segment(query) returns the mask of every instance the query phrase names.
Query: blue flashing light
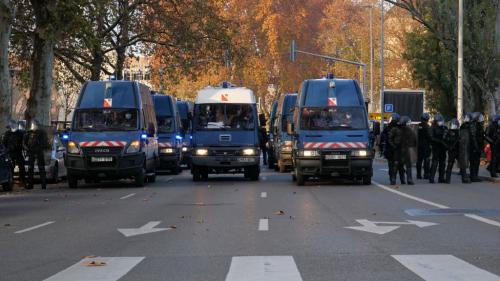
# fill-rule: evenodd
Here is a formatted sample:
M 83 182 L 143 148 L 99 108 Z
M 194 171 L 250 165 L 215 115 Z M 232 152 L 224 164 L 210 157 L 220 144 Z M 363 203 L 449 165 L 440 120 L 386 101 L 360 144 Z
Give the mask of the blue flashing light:
M 192 140 L 193 138 L 193 136 L 191 134 L 189 138 Z
M 182 136 L 178 135 L 177 135 L 174 137 L 178 140 L 182 140 L 184 138 Z
M 146 133 L 142 133 L 141 135 L 141 139 L 143 140 L 147 140 L 148 139 L 148 135 Z
M 69 140 L 69 135 L 67 134 L 63 134 L 62 137 L 63 140 Z
M 109 80 L 116 80 L 116 76 L 114 75 L 109 75 Z
M 230 84 L 229 82 L 225 81 L 223 81 L 222 84 L 222 88 L 229 88 Z
M 329 79 L 334 79 L 334 74 L 332 73 L 328 73 L 326 78 Z

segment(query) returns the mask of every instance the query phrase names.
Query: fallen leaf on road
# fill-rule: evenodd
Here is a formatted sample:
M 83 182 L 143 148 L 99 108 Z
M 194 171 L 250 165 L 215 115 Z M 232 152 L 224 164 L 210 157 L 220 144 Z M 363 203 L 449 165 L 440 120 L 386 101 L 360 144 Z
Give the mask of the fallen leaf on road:
M 106 264 L 105 262 L 99 261 L 88 261 L 90 262 L 85 262 L 84 265 L 87 266 L 105 266 Z
M 200 224 L 205 222 L 203 221 L 205 220 L 201 219 L 196 221 L 198 222 L 196 223 L 200 223 Z
M 275 212 L 275 215 L 283 215 L 286 213 L 282 210 L 277 210 L 279 211 Z
M 3 225 L 6 227 L 10 227 L 12 225 L 8 223 L 7 223 Z
M 296 194 L 295 190 L 293 193 L 294 194 Z
M 143 201 L 149 201 L 149 198 L 144 198 Z
M 94 255 L 91 255 L 83 257 L 85 259 L 89 259 L 96 258 L 96 256 Z
M 184 219 L 185 217 L 186 216 L 181 216 L 178 218 Z
M 172 229 L 177 229 L 177 226 L 175 225 L 170 225 L 169 227 Z
M 50 200 L 47 198 L 44 199 L 45 203 L 46 202 Z

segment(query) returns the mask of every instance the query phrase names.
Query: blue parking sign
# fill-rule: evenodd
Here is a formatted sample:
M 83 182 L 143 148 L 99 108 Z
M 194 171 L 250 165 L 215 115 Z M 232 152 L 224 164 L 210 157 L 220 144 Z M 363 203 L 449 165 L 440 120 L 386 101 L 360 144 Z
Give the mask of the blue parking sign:
M 385 112 L 389 113 L 393 113 L 394 109 L 394 108 L 393 104 L 385 104 L 384 109 Z

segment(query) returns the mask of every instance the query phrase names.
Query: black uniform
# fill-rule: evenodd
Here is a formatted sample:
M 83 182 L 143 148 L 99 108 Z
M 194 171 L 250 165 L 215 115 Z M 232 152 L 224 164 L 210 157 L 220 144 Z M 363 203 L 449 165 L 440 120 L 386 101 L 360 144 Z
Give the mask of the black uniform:
M 439 168 L 438 179 L 438 183 L 445 183 L 445 178 L 446 152 L 447 146 L 445 140 L 445 136 L 447 131 L 447 127 L 443 125 L 438 125 L 437 122 L 431 126 L 431 135 L 432 157 L 432 163 L 430 173 L 429 182 L 434 184 L 434 180 L 436 172 Z
M 460 126 L 459 137 L 459 165 L 463 184 L 464 183 L 470 183 L 470 178 L 468 172 L 467 174 L 467 169 L 469 164 L 469 160 L 471 148 L 471 138 L 472 134 L 471 129 L 471 123 L 467 120 L 471 117 L 466 115 L 464 123 Z
M 402 184 L 409 183 L 407 184 L 413 185 L 412 171 L 411 152 L 411 148 L 416 147 L 416 137 L 414 133 L 410 127 L 405 124 L 411 120 L 405 116 L 401 118 L 400 124 L 392 129 L 389 134 L 389 142 L 394 148 L 394 166 L 393 170 L 398 171 L 400 176 L 400 180 Z M 404 176 L 406 173 L 406 181 Z M 395 182 L 395 174 L 393 179 Z
M 445 137 L 445 141 L 447 145 L 448 159 L 446 169 L 446 177 L 445 182 L 449 184 L 451 181 L 451 177 L 452 171 L 454 164 L 459 158 L 460 143 L 459 142 L 460 140 L 459 129 L 454 129 L 450 128 L 446 133 Z M 461 170 L 461 175 L 464 171 Z
M 265 128 L 264 127 L 260 127 L 259 132 L 259 144 L 262 152 L 263 158 L 263 164 L 266 165 L 267 165 L 267 144 L 269 140 L 269 138 Z
M 422 121 L 418 127 L 418 150 L 416 167 L 417 171 L 417 178 L 421 180 L 421 170 L 423 165 L 424 175 L 424 179 L 428 179 L 430 172 L 430 165 L 431 145 L 431 141 L 430 128 L 427 121 Z
M 28 183 L 27 188 L 33 188 L 34 180 L 34 166 L 36 161 L 38 166 L 40 178 L 42 189 L 46 189 L 46 177 L 44 153 L 49 147 L 48 138 L 47 133 L 42 129 L 39 128 L 35 130 L 28 130 L 24 138 L 24 143 L 26 150 L 28 158 Z
M 474 118 L 474 120 L 471 124 L 471 142 L 470 159 L 469 157 L 470 165 L 470 176 L 472 182 L 479 182 L 481 181 L 478 176 L 481 156 L 483 151 L 484 143 L 484 131 L 482 123 L 477 119 L 479 118 Z
M 500 163 L 500 128 L 499 123 L 498 125 L 499 120 L 493 120 L 487 128 L 485 133 L 485 137 L 486 141 L 490 144 L 491 156 L 491 162 L 489 166 L 490 173 L 491 177 L 497 178 L 497 173 L 498 167 Z
M 19 176 L 22 183 L 25 184 L 26 178 L 25 173 L 25 161 L 23 153 L 23 142 L 24 132 L 20 130 L 13 131 L 8 129 L 5 133 L 2 140 L 4 147 L 6 147 L 13 164 L 12 167 L 12 173 L 17 164 L 19 171 Z
M 396 174 L 397 170 L 395 169 L 394 156 L 394 148 L 389 141 L 389 136 L 392 129 L 396 127 L 396 122 L 390 122 L 384 129 L 381 135 L 380 143 L 380 147 L 383 152 L 384 157 L 387 159 L 388 163 L 388 171 L 391 184 L 395 184 Z M 400 179 L 402 175 L 400 173 Z

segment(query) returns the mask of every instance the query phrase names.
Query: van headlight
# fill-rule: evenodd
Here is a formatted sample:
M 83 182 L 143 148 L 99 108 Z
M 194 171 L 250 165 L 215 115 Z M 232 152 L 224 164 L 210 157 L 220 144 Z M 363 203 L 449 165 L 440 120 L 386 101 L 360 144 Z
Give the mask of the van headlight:
M 73 141 L 69 141 L 67 145 L 67 150 L 69 154 L 80 154 L 80 149 L 77 144 Z
M 299 156 L 306 157 L 315 157 L 320 156 L 320 152 L 317 150 L 303 150 L 299 151 Z
M 174 153 L 174 149 L 172 148 L 162 148 L 160 151 L 160 153 L 165 154 L 170 154 Z
M 359 157 L 367 157 L 371 156 L 371 154 L 369 150 L 352 150 L 351 153 L 352 156 Z
M 208 149 L 203 148 L 199 148 L 195 150 L 195 155 L 200 156 L 207 156 L 208 154 Z
M 253 148 L 247 148 L 242 150 L 242 155 L 247 156 L 253 156 L 257 154 L 257 150 Z
M 127 149 L 126 153 L 137 153 L 141 151 L 141 142 L 137 140 L 135 140 L 130 143 Z
M 182 152 L 187 152 L 188 150 L 188 148 L 186 147 L 182 147 Z

